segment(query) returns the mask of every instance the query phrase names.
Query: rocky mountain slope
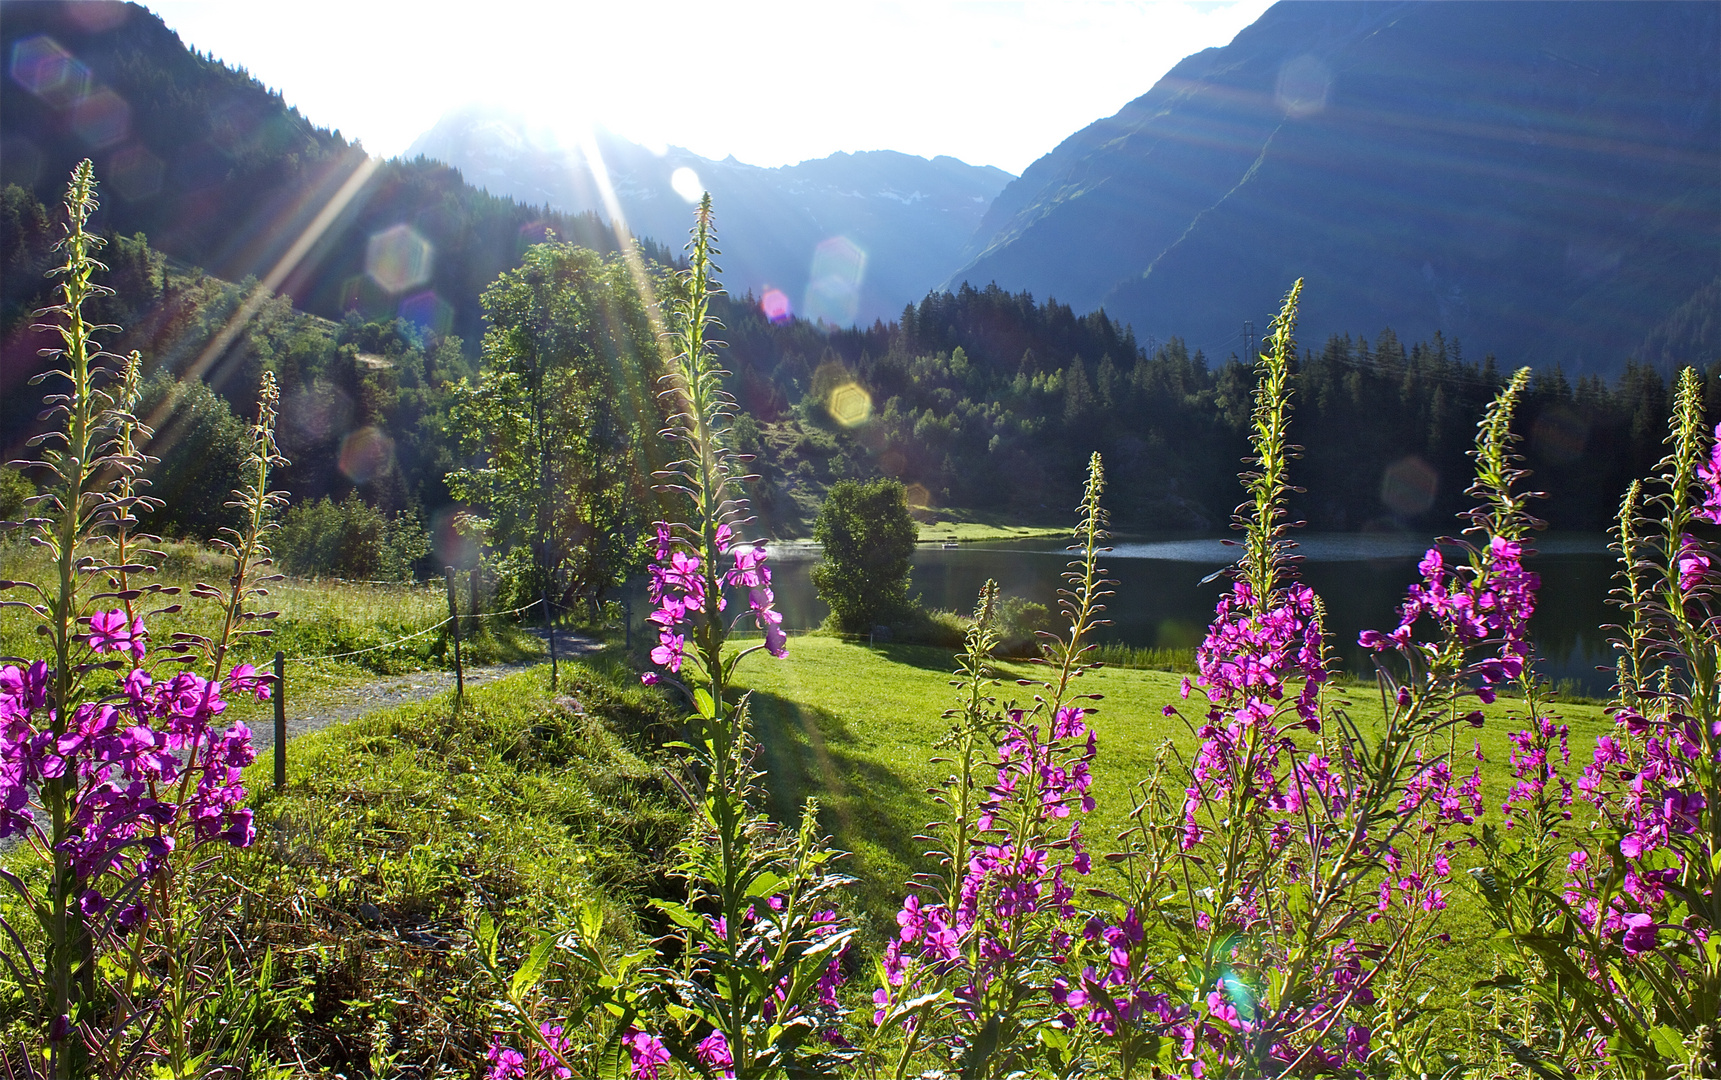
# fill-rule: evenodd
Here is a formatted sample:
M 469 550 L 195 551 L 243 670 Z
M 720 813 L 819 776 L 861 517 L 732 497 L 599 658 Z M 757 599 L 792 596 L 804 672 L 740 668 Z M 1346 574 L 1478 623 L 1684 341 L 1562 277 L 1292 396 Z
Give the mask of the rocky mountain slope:
M 997 196 L 947 285 L 988 282 L 1054 296 L 1080 310 L 1101 306 L 1146 338 L 1179 335 L 1213 355 L 1242 350 L 1243 320 L 1253 320 L 1257 339 L 1290 281 L 1304 276 L 1303 337 L 1316 343 L 1334 331 L 1373 335 L 1389 325 L 1404 339 L 1459 338 L 1469 354 L 1611 374 L 1631 355 L 1666 363 L 1713 360 L 1714 335 L 1690 308 L 1721 274 L 1721 8 L 1716 3 L 1298 3 L 1279 3 L 1228 45 L 1191 56 L 1123 110 L 1072 135 Z

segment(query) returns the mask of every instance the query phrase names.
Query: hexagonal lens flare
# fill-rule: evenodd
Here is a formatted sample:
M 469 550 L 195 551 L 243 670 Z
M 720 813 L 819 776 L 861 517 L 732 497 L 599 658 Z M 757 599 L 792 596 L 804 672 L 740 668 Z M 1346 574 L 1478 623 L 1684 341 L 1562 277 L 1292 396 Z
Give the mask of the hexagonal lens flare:
M 830 393 L 827 404 L 828 411 L 834 420 L 846 427 L 854 427 L 864 423 L 870 418 L 872 407 L 871 394 L 857 383 L 849 382 L 834 388 Z
M 131 108 L 120 96 L 109 89 L 103 88 L 86 96 L 73 107 L 71 117 L 72 129 L 84 143 L 93 149 L 100 149 L 123 141 L 130 132 Z
M 367 275 L 389 294 L 400 294 L 430 281 L 433 256 L 433 245 L 409 225 L 402 223 L 372 235 L 367 243 L 365 268 Z
M 804 314 L 809 319 L 839 326 L 852 324 L 858 307 L 867 261 L 867 252 L 846 237 L 838 236 L 823 241 L 815 249 L 811 263 Z
M 74 104 L 90 92 L 93 81 L 90 71 L 67 50 L 47 34 L 37 34 L 14 43 L 9 65 L 9 72 L 14 81 L 32 94 L 58 109 Z

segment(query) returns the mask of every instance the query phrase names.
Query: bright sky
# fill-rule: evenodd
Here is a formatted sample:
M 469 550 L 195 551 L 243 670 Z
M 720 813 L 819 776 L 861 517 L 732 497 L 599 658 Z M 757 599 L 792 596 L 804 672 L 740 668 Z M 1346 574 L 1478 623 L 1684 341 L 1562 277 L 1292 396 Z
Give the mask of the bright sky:
M 1177 61 L 1206 47 L 1223 45 L 1270 6 L 1269 0 L 1160 0 L 1156 2 L 883 3 L 818 0 L 721 4 L 610 0 L 462 0 L 144 0 L 190 46 L 247 69 L 315 123 L 357 138 L 374 154 L 396 156 L 447 111 L 468 103 L 504 104 L 553 129 L 595 122 L 646 146 L 679 145 L 705 156 L 773 167 L 843 151 L 890 149 L 930 157 L 941 153 L 1017 173 L 1078 129 L 1142 94 Z

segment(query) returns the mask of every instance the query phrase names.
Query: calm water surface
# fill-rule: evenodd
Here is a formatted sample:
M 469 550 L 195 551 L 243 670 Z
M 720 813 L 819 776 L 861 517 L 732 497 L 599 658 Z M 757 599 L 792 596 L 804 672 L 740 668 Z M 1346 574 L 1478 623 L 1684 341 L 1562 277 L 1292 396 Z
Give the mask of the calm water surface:
M 1199 641 L 1225 582 L 1212 574 L 1235 560 L 1238 551 L 1217 538 L 1149 540 L 1119 539 L 1102 563 L 1117 582 L 1107 613 L 1114 623 L 1100 637 L 1137 646 L 1190 647 Z M 1600 535 L 1549 534 L 1537 537 L 1538 553 L 1528 565 L 1543 578 L 1533 628 L 1544 674 L 1554 679 L 1574 679 L 1594 691 L 1603 690 L 1612 679 L 1593 670 L 1611 659 L 1600 627 L 1618 617 L 1605 603 L 1615 563 Z M 1416 565 L 1431 542 L 1428 538 L 1391 534 L 1299 534 L 1304 578 L 1326 602 L 1332 638 L 1353 670 L 1363 670 L 1361 651 L 1354 644 L 1360 630 L 1395 626 L 1406 587 L 1418 579 Z M 972 610 L 979 589 L 987 578 L 996 578 L 1005 593 L 1052 605 L 1068 555 L 1051 539 L 966 544 L 950 549 L 923 544 L 914 555 L 912 588 L 927 606 L 965 612 Z M 812 587 L 809 574 L 821 555 L 816 543 L 783 543 L 770 546 L 779 606 L 791 630 L 817 627 L 829 612 Z

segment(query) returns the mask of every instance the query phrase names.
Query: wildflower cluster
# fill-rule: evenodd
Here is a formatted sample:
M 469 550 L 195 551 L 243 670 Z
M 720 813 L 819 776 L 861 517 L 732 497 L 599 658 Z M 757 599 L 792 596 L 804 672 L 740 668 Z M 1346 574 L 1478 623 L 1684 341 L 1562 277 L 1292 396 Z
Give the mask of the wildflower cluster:
M 714 615 L 707 610 L 707 583 L 699 553 L 687 549 L 693 544 L 677 536 L 675 528 L 668 521 L 657 524 L 656 558 L 649 570 L 649 597 L 655 607 L 647 619 L 659 627 L 659 643 L 651 652 L 652 662 L 678 674 L 687 658 L 687 638 L 692 624 Z M 719 524 L 713 538 L 717 553 L 733 560 L 732 565 L 719 576 L 714 607 L 719 614 L 728 608 L 723 589 L 745 589 L 747 597 L 746 617 L 763 633 L 767 650 L 775 657 L 786 657 L 786 636 L 782 628 L 782 614 L 774 609 L 775 598 L 764 544 L 737 544 L 730 524 Z M 641 674 L 645 684 L 655 684 L 660 677 L 654 671 Z
M 1286 683 L 1294 677 L 1302 682 L 1295 701 L 1295 722 L 1313 733 L 1320 730 L 1319 692 L 1326 678 L 1321 627 L 1313 592 L 1300 582 L 1260 597 L 1248 579 L 1239 577 L 1219 601 L 1215 618 L 1197 653 L 1198 674 L 1193 683 L 1185 678 L 1182 690 L 1184 698 L 1198 685 L 1212 705 L 1197 733 L 1202 740 L 1185 806 L 1185 846 L 1192 847 L 1202 839 L 1201 810 L 1207 803 L 1236 795 L 1246 803 L 1277 803 L 1282 809 L 1295 810 L 1296 792 L 1287 790 L 1284 754 L 1296 746 L 1278 727 Z
M 568 1080 L 574 1073 L 564 1062 L 573 1049 L 571 1041 L 565 1034 L 563 1026 L 546 1021 L 537 1025 L 541 1044 L 532 1050 L 531 1056 L 535 1065 L 530 1076 L 556 1080 Z M 493 1037 L 491 1045 L 486 1054 L 486 1080 L 528 1080 L 528 1056 L 506 1045 L 500 1037 Z
M 1523 569 L 1524 543 L 1495 534 L 1470 563 L 1448 566 L 1440 547 L 1430 548 L 1417 566 L 1423 581 L 1410 587 L 1407 601 L 1400 608 L 1400 626 L 1387 633 L 1370 630 L 1360 634 L 1359 644 L 1375 651 L 1420 652 L 1423 663 L 1438 663 L 1438 650 L 1447 642 L 1466 648 L 1485 642 L 1496 643 L 1495 655 L 1475 662 L 1474 673 L 1481 685 L 1477 695 L 1485 704 L 1494 701 L 1496 686 L 1520 678 L 1530 653 L 1528 626 L 1540 583 L 1538 575 Z M 1425 616 L 1442 630 L 1439 640 L 1417 646 L 1413 639 L 1413 627 Z
M 1067 637 L 1047 637 L 1039 663 L 1055 668 L 1055 675 L 1039 681 L 1034 707 L 996 709 L 990 665 L 997 591 L 990 581 L 982 591 L 963 664 L 964 703 L 950 740 L 957 750 L 957 772 L 933 793 L 952 819 L 929 827 L 941 870 L 911 882 L 881 967 L 873 1022 L 882 1032 L 900 1023 L 906 1036 L 898 1050 L 897 1075 L 901 1076 L 921 1048 L 933 1048 L 968 1075 L 1006 1075 L 1041 1057 L 1055 1070 L 1079 1059 L 1081 1048 L 1068 1037 L 1069 996 L 1086 950 L 1075 882 L 1093 869 L 1080 822 L 1095 806 L 1090 792 L 1097 740 L 1072 684 L 1089 667 L 1082 658 L 1110 590 L 1096 559 L 1104 549 L 1103 471 L 1097 454 L 1092 458 L 1061 609 L 1069 624 Z
M 177 841 L 165 828 L 181 818 L 191 826 L 194 842 L 222 839 L 242 848 L 254 839 L 251 810 L 241 807 L 240 771 L 255 758 L 250 731 L 241 722 L 223 727 L 217 722 L 226 705 L 221 684 L 184 670 L 158 683 L 141 667 L 128 673 L 118 702 L 80 702 L 65 725 L 48 706 L 49 669 L 40 660 L 28 668 L 0 667 L 0 838 L 26 833 L 38 849 L 53 847 L 67 855 L 72 873 L 83 886 L 77 898 L 82 915 L 91 920 L 104 913 L 116 893 L 135 895 L 134 883 L 158 873 Z M 75 810 L 57 846 L 30 802 L 30 792 L 46 781 L 76 778 Z M 142 660 L 147 637 L 138 618 L 123 643 L 93 628 L 87 643 L 94 654 L 123 650 Z M 269 688 L 246 664 L 230 673 L 225 686 L 268 698 Z M 145 917 L 144 904 L 135 900 L 118 913 L 114 928 L 127 933 Z M 95 615 L 93 626 L 109 615 L 123 624 L 124 611 Z
M 1543 983 L 1530 983 L 1547 1034 L 1528 1049 L 1540 1060 L 1579 1073 L 1607 1063 L 1629 1075 L 1712 1075 L 1721 1064 L 1721 954 L 1716 947 L 1721 926 L 1721 815 L 1721 712 L 1717 711 L 1715 590 L 1721 582 L 1711 544 L 1694 534 L 1692 522 L 1721 519 L 1721 443 L 1710 441 L 1702 419 L 1703 382 L 1689 368 L 1680 374 L 1659 490 L 1647 498 L 1636 483 L 1623 500 L 1616 536 L 1621 565 L 1615 595 L 1627 618 L 1615 643 L 1619 658 L 1613 731 L 1600 735 L 1574 782 L 1559 774 L 1569 763 L 1568 732 L 1545 721 L 1515 736 L 1516 753 L 1530 758 L 1531 778 L 1544 774 L 1558 781 L 1561 817 L 1570 819 L 1575 794 L 1594 822 L 1563 846 L 1495 843 L 1489 847 L 1490 862 L 1482 890 L 1496 924 L 1511 936 L 1521 968 L 1552 973 Z M 1508 814 L 1526 801 L 1523 777 L 1508 800 Z M 1541 760 L 1557 746 L 1559 763 Z
M 978 805 L 977 834 L 952 903 L 940 903 L 934 891 L 923 901 L 919 892 L 909 893 L 896 917 L 899 933 L 887 946 L 883 964 L 890 986 L 900 988 L 911 971 L 949 986 L 957 1007 L 970 1021 L 982 1011 L 996 981 L 1013 976 L 1032 946 L 1046 946 L 1052 959 L 1068 955 L 1074 938 L 1062 925 L 1077 918 L 1074 889 L 1064 872 L 1085 876 L 1091 872 L 1091 857 L 1081 838 L 1081 816 L 1093 809 L 1090 766 L 1097 752 L 1097 737 L 1085 726 L 1083 708 L 1068 705 L 1057 712 L 1048 733 L 1026 719 L 1023 710 L 1011 710 L 998 755 L 996 779 Z M 876 1022 L 882 1022 L 893 992 L 882 987 L 875 992 Z M 1049 916 L 1056 925 L 1042 942 L 1034 939 L 1036 917 Z M 1046 984 L 1055 991 L 1055 977 Z
M 155 648 L 148 623 L 179 606 L 144 613 L 141 602 L 176 591 L 149 581 L 152 538 L 136 532 L 137 514 L 161 504 L 144 493 L 150 428 L 136 418 L 143 359 L 110 355 L 98 343 L 82 311 L 85 300 L 109 291 L 92 281 L 102 240 L 84 230 L 96 206 L 94 173 L 86 160 L 74 172 L 67 196 L 68 225 L 59 304 L 40 312 L 63 346 L 47 352 L 59 365 L 40 376 L 63 381 L 43 416 L 58 423 L 41 437 L 43 460 L 20 463 L 49 473 L 48 490 L 32 500 L 31 538 L 57 562 L 57 582 L 0 581 L 0 589 L 23 591 L 30 599 L 3 602 L 33 615 L 53 657 L 0 666 L 0 838 L 21 837 L 45 866 L 46 886 L 37 892 L 23 875 L 3 874 L 46 940 L 43 960 L 0 953 L 20 987 L 35 995 L 48 1032 L 43 1063 L 53 1076 L 113 1070 L 140 1054 L 153 1055 L 177 1076 L 191 1069 L 187 1040 L 201 1000 L 195 930 L 207 913 L 190 910 L 186 880 L 193 852 L 212 842 L 248 847 L 255 832 L 239 776 L 255 756 L 248 728 L 222 719 L 231 695 L 270 696 L 268 681 L 247 664 L 228 666 L 228 646 L 248 633 L 249 602 L 264 594 L 255 573 L 269 561 L 262 539 L 280 495 L 267 489 L 271 470 L 282 462 L 274 445 L 276 386 L 266 374 L 241 489 L 228 505 L 243 512 L 244 526 L 215 543 L 233 562 L 225 588 L 199 585 L 192 595 L 220 602 L 226 614 L 216 638 L 181 633 Z M 98 994 L 98 976 L 126 989 Z M 24 939 L 6 925 L 12 944 Z

